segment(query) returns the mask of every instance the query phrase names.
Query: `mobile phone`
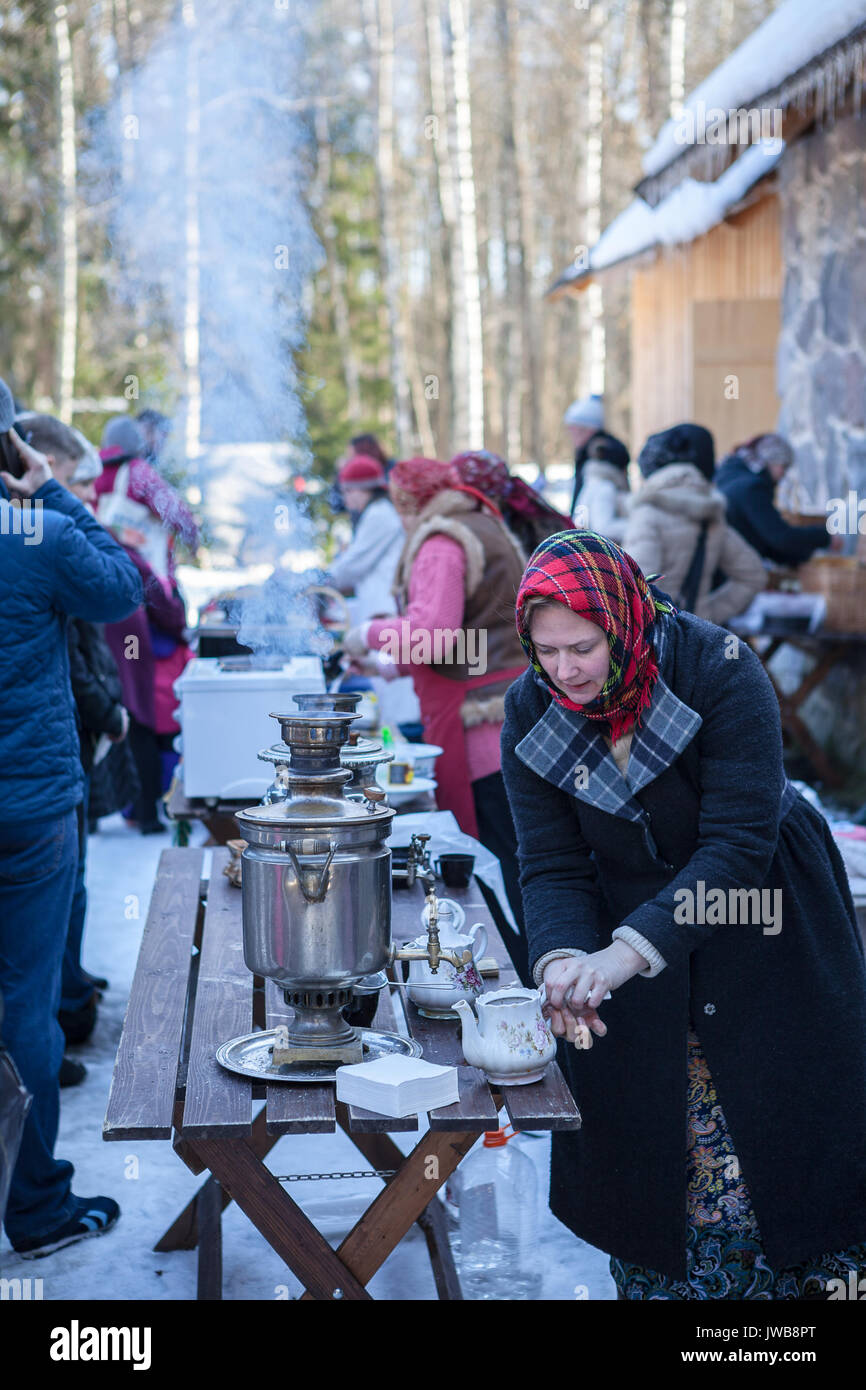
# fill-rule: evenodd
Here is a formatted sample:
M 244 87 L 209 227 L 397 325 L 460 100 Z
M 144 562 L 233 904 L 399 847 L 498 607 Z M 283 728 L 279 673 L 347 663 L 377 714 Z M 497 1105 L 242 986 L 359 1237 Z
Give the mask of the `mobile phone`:
M 11 438 L 9 431 L 0 434 L 0 471 L 9 472 L 15 479 L 23 476 L 25 469 L 23 461 Z

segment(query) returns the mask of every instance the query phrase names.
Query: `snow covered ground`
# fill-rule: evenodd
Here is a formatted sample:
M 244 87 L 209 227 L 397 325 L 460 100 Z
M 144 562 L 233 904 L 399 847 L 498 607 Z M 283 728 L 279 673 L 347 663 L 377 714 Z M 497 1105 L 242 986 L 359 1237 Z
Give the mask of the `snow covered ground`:
M 37 1262 L 15 1258 L 4 1236 L 0 1241 L 0 1268 L 4 1277 L 41 1278 L 44 1300 L 180 1300 L 196 1298 L 196 1252 L 153 1253 L 154 1244 L 204 1180 L 193 1178 L 167 1142 L 106 1143 L 100 1138 L 115 1055 L 160 851 L 170 843 L 169 834 L 144 838 L 128 830 L 119 816 L 101 822 L 100 834 L 90 839 L 88 877 L 90 908 L 84 950 L 86 968 L 111 980 L 93 1039 L 73 1053 L 89 1067 L 82 1086 L 64 1091 L 57 1153 L 75 1164 L 74 1190 L 81 1195 L 108 1194 L 118 1199 L 123 1214 L 115 1230 L 103 1238 L 85 1241 Z M 540 1209 L 539 1233 L 544 1257 L 544 1299 L 614 1299 L 607 1258 L 569 1233 L 546 1209 L 549 1137 L 521 1136 L 517 1141 L 538 1166 Z M 224 1298 L 266 1300 L 296 1296 L 301 1286 L 244 1215 L 232 1203 L 223 1216 Z M 381 1186 L 378 1179 L 294 1183 L 290 1191 L 333 1244 L 337 1245 Z M 368 1166 L 340 1131 L 334 1135 L 286 1136 L 272 1150 L 268 1165 L 279 1174 L 351 1170 Z M 436 1298 L 424 1238 L 415 1226 L 369 1284 L 374 1298 L 421 1301 Z M 399 1134 L 393 1137 L 405 1152 L 417 1141 L 417 1135 Z

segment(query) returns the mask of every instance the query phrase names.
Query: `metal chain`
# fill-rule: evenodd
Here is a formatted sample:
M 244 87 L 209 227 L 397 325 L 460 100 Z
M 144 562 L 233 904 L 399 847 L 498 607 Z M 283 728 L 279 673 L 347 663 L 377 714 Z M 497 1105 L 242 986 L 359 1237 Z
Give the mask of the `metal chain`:
M 277 1181 L 289 1183 L 303 1181 L 333 1180 L 367 1178 L 371 1177 L 390 1178 L 396 1175 L 397 1170 L 359 1170 L 339 1172 L 281 1175 L 273 1175 Z

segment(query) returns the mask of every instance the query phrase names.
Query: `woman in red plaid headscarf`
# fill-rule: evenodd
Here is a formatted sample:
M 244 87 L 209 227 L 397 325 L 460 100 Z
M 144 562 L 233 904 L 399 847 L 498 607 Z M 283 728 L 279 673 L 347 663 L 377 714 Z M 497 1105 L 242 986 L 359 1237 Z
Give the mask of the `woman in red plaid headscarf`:
M 619 1296 L 631 1299 L 792 1299 L 838 1297 L 852 1272 L 866 1268 L 866 1045 L 866 969 L 845 870 L 828 825 L 784 776 L 778 700 L 757 655 L 728 631 L 674 607 L 617 545 L 592 532 L 573 530 L 554 535 L 532 554 L 515 605 L 518 633 L 532 665 L 507 695 L 501 762 L 516 830 L 530 966 L 556 1033 L 574 1043 L 560 1058 L 583 1115 L 580 1134 L 553 1135 L 551 1209 L 575 1234 L 608 1253 Z M 810 1143 L 802 1143 L 803 1097 L 807 1097 Z

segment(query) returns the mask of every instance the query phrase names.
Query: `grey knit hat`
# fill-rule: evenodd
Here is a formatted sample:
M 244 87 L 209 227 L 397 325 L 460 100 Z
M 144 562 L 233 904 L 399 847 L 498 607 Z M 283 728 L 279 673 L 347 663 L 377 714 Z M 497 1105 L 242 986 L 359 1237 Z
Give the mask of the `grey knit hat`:
M 145 449 L 145 442 L 142 433 L 133 419 L 128 416 L 116 416 L 109 420 L 103 430 L 100 452 L 103 461 L 113 463 L 141 456 Z
M 742 457 L 753 472 L 761 472 L 772 465 L 781 465 L 786 469 L 790 468 L 794 460 L 794 453 L 789 443 L 783 436 L 773 433 L 768 433 L 756 437 L 739 446 L 736 451 Z
M 599 430 L 604 430 L 604 406 L 602 396 L 594 394 L 574 401 L 570 404 L 563 417 L 564 424 L 568 426 L 581 426 Z

